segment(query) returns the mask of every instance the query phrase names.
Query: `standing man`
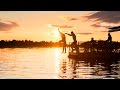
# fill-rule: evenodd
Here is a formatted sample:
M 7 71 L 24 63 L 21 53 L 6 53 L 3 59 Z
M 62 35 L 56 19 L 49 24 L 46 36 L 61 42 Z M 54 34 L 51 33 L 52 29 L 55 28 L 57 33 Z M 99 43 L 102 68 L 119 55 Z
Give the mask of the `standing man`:
M 76 35 L 75 35 L 73 31 L 71 31 L 71 34 L 65 33 L 66 34 L 70 36 L 72 36 L 73 40 L 72 44 L 71 45 L 72 51 L 73 53 L 73 48 L 75 48 L 78 53 L 79 51 L 77 45 Z

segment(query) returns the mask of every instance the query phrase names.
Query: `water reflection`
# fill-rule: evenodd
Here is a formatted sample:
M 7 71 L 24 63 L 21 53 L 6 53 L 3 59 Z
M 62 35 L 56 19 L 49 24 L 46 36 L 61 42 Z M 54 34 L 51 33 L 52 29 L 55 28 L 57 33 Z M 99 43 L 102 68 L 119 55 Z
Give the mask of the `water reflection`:
M 60 65 L 60 71 L 59 76 L 60 78 L 73 79 L 98 79 L 113 78 L 115 79 L 120 78 L 120 76 L 118 72 L 119 70 L 119 65 L 118 67 L 119 63 L 118 64 L 119 60 L 116 59 L 115 61 L 115 59 L 113 60 L 88 60 L 89 59 L 85 60 L 86 59 L 82 60 L 78 60 L 72 59 L 66 60 L 68 59 L 63 59 Z
M 62 49 L 60 48 L 33 48 L 29 49 L 25 48 L 18 48 L 14 49 L 0 49 L 0 78 L 15 78 L 20 79 L 18 78 L 32 79 L 30 78 L 37 79 L 80 79 L 78 78 L 83 79 L 91 78 L 89 79 L 96 78 L 120 78 L 120 60 L 99 60 L 90 60 L 86 59 L 82 60 L 69 59 L 68 57 L 68 53 L 64 54 L 62 53 Z
M 0 59 L 0 78 L 24 78 L 29 79 L 33 78 L 37 79 L 41 78 L 39 79 L 47 79 L 58 78 L 59 66 L 60 61 L 62 53 L 61 55 L 61 49 L 59 48 L 33 48 L 29 49 L 25 48 L 17 48 L 15 49 L 0 49 L 0 54 L 1 52 Z
M 55 62 L 54 61 L 55 65 L 54 69 L 55 67 L 55 73 L 58 74 L 59 72 L 59 66 L 61 55 L 61 53 L 59 52 L 61 52 L 59 48 L 56 48 L 54 53 L 55 59 L 54 58 Z M 58 78 L 57 74 L 55 77 L 56 78 Z

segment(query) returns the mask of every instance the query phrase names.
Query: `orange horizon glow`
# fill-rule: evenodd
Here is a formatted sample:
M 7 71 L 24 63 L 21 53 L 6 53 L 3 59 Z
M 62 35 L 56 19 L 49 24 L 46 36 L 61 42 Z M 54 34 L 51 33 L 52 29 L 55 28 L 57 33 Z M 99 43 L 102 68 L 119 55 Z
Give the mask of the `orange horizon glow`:
M 92 24 L 94 23 L 92 21 L 88 21 L 84 22 L 86 20 L 81 16 L 85 16 L 91 13 L 94 13 L 98 11 L 20 11 L 0 11 L 0 14 L 1 18 L 0 22 L 4 22 L 11 21 L 15 22 L 19 24 L 19 27 L 13 28 L 10 29 L 12 30 L 0 31 L 0 40 L 14 40 L 12 39 L 21 40 L 25 40 L 42 41 L 53 41 L 57 42 L 62 39 L 61 38 L 59 34 L 59 33 L 56 28 L 49 27 L 50 25 L 54 25 L 62 27 L 60 31 L 61 31 L 64 33 L 69 33 L 72 31 L 74 31 L 74 33 L 93 33 L 89 35 L 84 35 L 76 34 L 77 40 L 80 41 L 87 41 L 91 39 L 91 37 L 94 37 L 95 40 L 106 40 L 107 38 L 107 33 L 105 32 L 100 32 L 103 31 L 107 31 L 107 29 L 101 28 L 97 28 L 91 27 L 91 23 Z M 120 32 L 115 32 L 111 33 L 111 34 L 113 38 L 113 41 L 120 41 L 120 38 L 118 38 L 120 34 Z M 67 43 L 73 41 L 72 38 L 72 37 L 66 35 L 66 37 Z M 108 25 L 105 23 L 100 23 L 102 25 Z M 112 25 L 114 25 L 113 23 Z M 8 29 L 7 27 L 6 29 Z

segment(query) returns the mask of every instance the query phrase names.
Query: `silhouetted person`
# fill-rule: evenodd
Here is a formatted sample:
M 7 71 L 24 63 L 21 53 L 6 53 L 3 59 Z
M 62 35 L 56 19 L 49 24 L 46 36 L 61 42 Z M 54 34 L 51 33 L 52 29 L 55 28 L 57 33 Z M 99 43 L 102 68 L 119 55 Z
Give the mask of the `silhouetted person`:
M 58 41 L 63 43 L 63 54 L 65 50 L 65 54 L 66 52 L 66 38 L 65 34 L 64 34 L 58 30 L 62 39 L 63 40 Z
M 91 51 L 95 51 L 94 50 L 95 41 L 94 38 L 91 38 L 90 45 L 91 43 Z
M 108 42 L 106 43 L 107 45 L 106 51 L 108 52 L 112 52 L 111 46 L 112 48 L 111 44 L 112 46 L 111 42 L 112 44 L 112 35 L 111 37 L 110 33 L 108 33 L 108 39 L 106 41 Z
M 112 42 L 112 35 L 111 37 L 110 33 L 108 33 L 108 37 L 107 41 L 110 42 Z
M 77 52 L 77 49 L 78 51 L 77 44 L 76 36 L 73 31 L 71 31 L 71 34 L 65 33 L 66 34 L 70 36 L 72 36 L 73 40 L 72 45 L 71 43 L 72 53 L 73 51 L 74 46 Z

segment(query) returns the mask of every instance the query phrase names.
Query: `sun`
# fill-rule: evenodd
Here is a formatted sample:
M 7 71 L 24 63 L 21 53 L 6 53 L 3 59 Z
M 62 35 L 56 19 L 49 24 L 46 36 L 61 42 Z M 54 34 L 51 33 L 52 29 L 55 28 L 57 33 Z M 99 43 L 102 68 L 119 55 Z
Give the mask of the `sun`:
M 59 38 L 60 36 L 59 32 L 57 31 L 59 30 L 54 30 L 54 34 L 55 38 Z

